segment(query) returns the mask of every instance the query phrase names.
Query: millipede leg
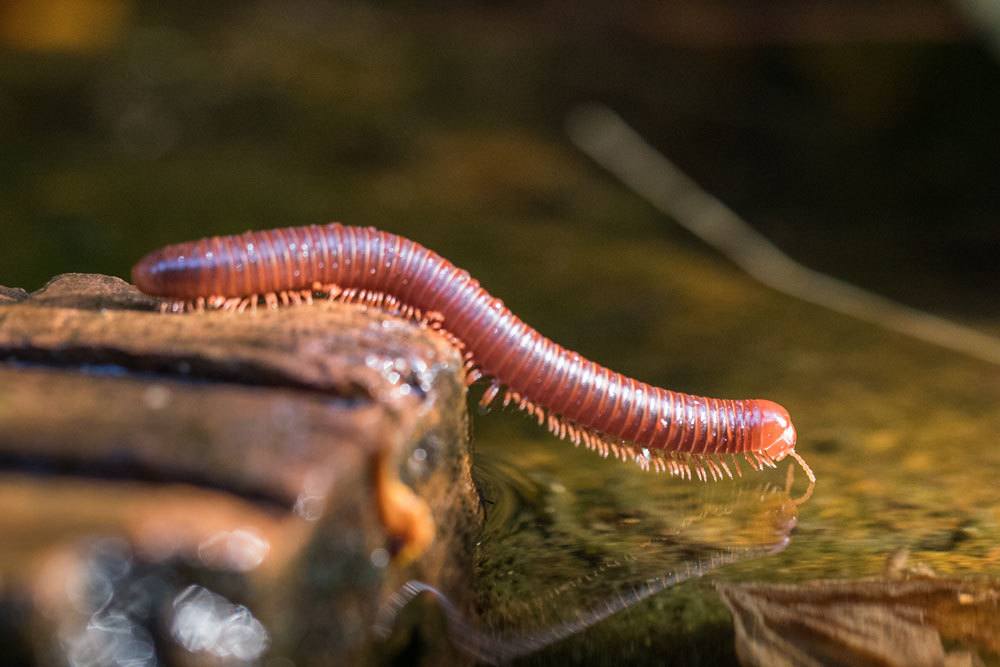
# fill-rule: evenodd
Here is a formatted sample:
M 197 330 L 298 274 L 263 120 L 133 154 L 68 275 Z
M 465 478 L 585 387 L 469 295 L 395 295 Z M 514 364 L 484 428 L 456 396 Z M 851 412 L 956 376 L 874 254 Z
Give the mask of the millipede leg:
M 480 399 L 479 404 L 482 408 L 487 408 L 496 397 L 501 389 L 501 385 L 497 380 L 493 380 Z

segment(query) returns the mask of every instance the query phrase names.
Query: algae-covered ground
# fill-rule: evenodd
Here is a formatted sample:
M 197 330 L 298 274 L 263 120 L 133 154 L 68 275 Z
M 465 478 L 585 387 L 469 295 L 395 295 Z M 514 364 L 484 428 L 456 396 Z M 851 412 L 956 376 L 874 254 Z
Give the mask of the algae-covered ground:
M 53 42 L 7 30 L 0 66 L 0 284 L 35 288 L 55 272 L 94 271 L 123 275 L 148 248 L 210 234 L 334 220 L 386 229 L 419 240 L 468 270 L 530 324 L 567 347 L 643 381 L 691 392 L 730 397 L 767 397 L 788 406 L 800 434 L 798 448 L 820 478 L 785 550 L 761 558 L 768 521 L 794 511 L 783 505 L 784 470 L 705 487 L 658 477 L 556 441 L 520 415 L 497 411 L 473 417 L 474 451 L 487 502 L 489 525 L 477 548 L 480 623 L 513 636 L 599 604 L 642 580 L 721 553 L 745 553 L 745 559 L 633 607 L 527 659 L 539 663 L 715 664 L 734 661 L 731 621 L 710 584 L 717 580 L 784 582 L 877 575 L 890 554 L 902 549 L 941 576 L 1000 576 L 1000 374 L 997 367 L 889 332 L 763 288 L 598 169 L 566 140 L 562 122 L 576 103 L 598 98 L 611 103 L 794 256 L 891 296 L 1000 333 L 995 250 L 1000 248 L 992 167 L 999 70 L 980 47 L 962 40 L 866 45 L 861 57 L 847 46 L 676 47 L 596 9 L 577 9 L 568 25 L 555 10 L 423 10 L 309 3 L 237 3 L 187 10 L 125 2 L 92 40 Z M 849 105 L 854 83 L 868 93 Z

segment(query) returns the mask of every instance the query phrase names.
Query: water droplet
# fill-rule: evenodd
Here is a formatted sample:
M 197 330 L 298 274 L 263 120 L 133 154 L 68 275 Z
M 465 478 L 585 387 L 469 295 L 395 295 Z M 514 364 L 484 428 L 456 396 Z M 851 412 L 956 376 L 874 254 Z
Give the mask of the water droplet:
M 303 494 L 297 498 L 294 508 L 294 512 L 303 519 L 307 521 L 316 521 L 321 517 L 324 506 L 324 501 L 323 496 Z
M 270 544 L 255 533 L 249 530 L 238 529 L 231 531 L 221 531 L 208 538 L 198 546 L 199 559 L 207 566 L 244 572 L 252 570 L 262 563 L 270 549 Z
M 244 661 L 256 660 L 269 646 L 269 636 L 262 624 L 243 605 L 235 605 L 225 598 L 197 585 L 192 585 L 175 597 L 173 604 L 173 617 L 171 625 L 171 634 L 178 643 L 190 652 L 206 652 L 220 658 L 233 658 Z
M 373 550 L 370 555 L 370 560 L 373 566 L 380 569 L 384 568 L 389 564 L 390 558 L 389 552 L 385 549 L 380 547 Z
M 143 401 L 148 408 L 152 410 L 160 410 L 164 408 L 170 403 L 172 396 L 171 390 L 162 385 L 152 385 L 143 392 Z

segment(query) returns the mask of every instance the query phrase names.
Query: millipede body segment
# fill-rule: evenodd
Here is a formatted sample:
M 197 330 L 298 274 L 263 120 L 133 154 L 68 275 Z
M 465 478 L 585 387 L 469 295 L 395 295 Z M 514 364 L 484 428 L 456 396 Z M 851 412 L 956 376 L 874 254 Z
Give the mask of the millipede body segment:
M 485 405 L 499 397 L 532 415 L 557 436 L 598 451 L 681 477 L 718 478 L 740 472 L 738 458 L 758 470 L 792 455 L 814 481 L 811 471 L 795 451 L 796 431 L 785 408 L 771 401 L 714 399 L 662 389 L 616 373 L 556 344 L 524 323 L 466 272 L 413 240 L 374 229 L 333 224 L 243 233 L 168 246 L 147 255 L 133 268 L 133 280 L 142 292 L 167 298 L 166 310 L 217 308 L 239 311 L 311 302 L 321 297 L 374 306 L 428 323 L 443 332 L 464 351 L 469 384 L 484 376 L 492 381 L 480 401 Z

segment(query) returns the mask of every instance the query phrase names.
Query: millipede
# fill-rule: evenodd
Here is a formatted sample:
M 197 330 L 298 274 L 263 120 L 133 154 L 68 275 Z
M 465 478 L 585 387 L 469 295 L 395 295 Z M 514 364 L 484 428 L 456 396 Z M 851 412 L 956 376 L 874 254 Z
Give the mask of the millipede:
M 310 303 L 321 298 L 374 307 L 433 326 L 459 347 L 464 356 L 467 385 L 485 378 L 489 383 L 479 403 L 484 407 L 496 401 L 519 408 L 561 439 L 653 470 L 688 479 L 714 480 L 741 474 L 741 460 L 757 471 L 791 456 L 802 468 L 812 484 L 816 481 L 812 471 L 795 449 L 797 433 L 785 408 L 765 399 L 716 399 L 659 388 L 612 371 L 558 345 L 523 322 L 462 269 L 415 241 L 376 229 L 333 223 L 249 232 L 166 246 L 147 255 L 132 270 L 133 281 L 142 292 L 164 298 L 162 310 L 176 312 L 216 309 L 240 312 Z

